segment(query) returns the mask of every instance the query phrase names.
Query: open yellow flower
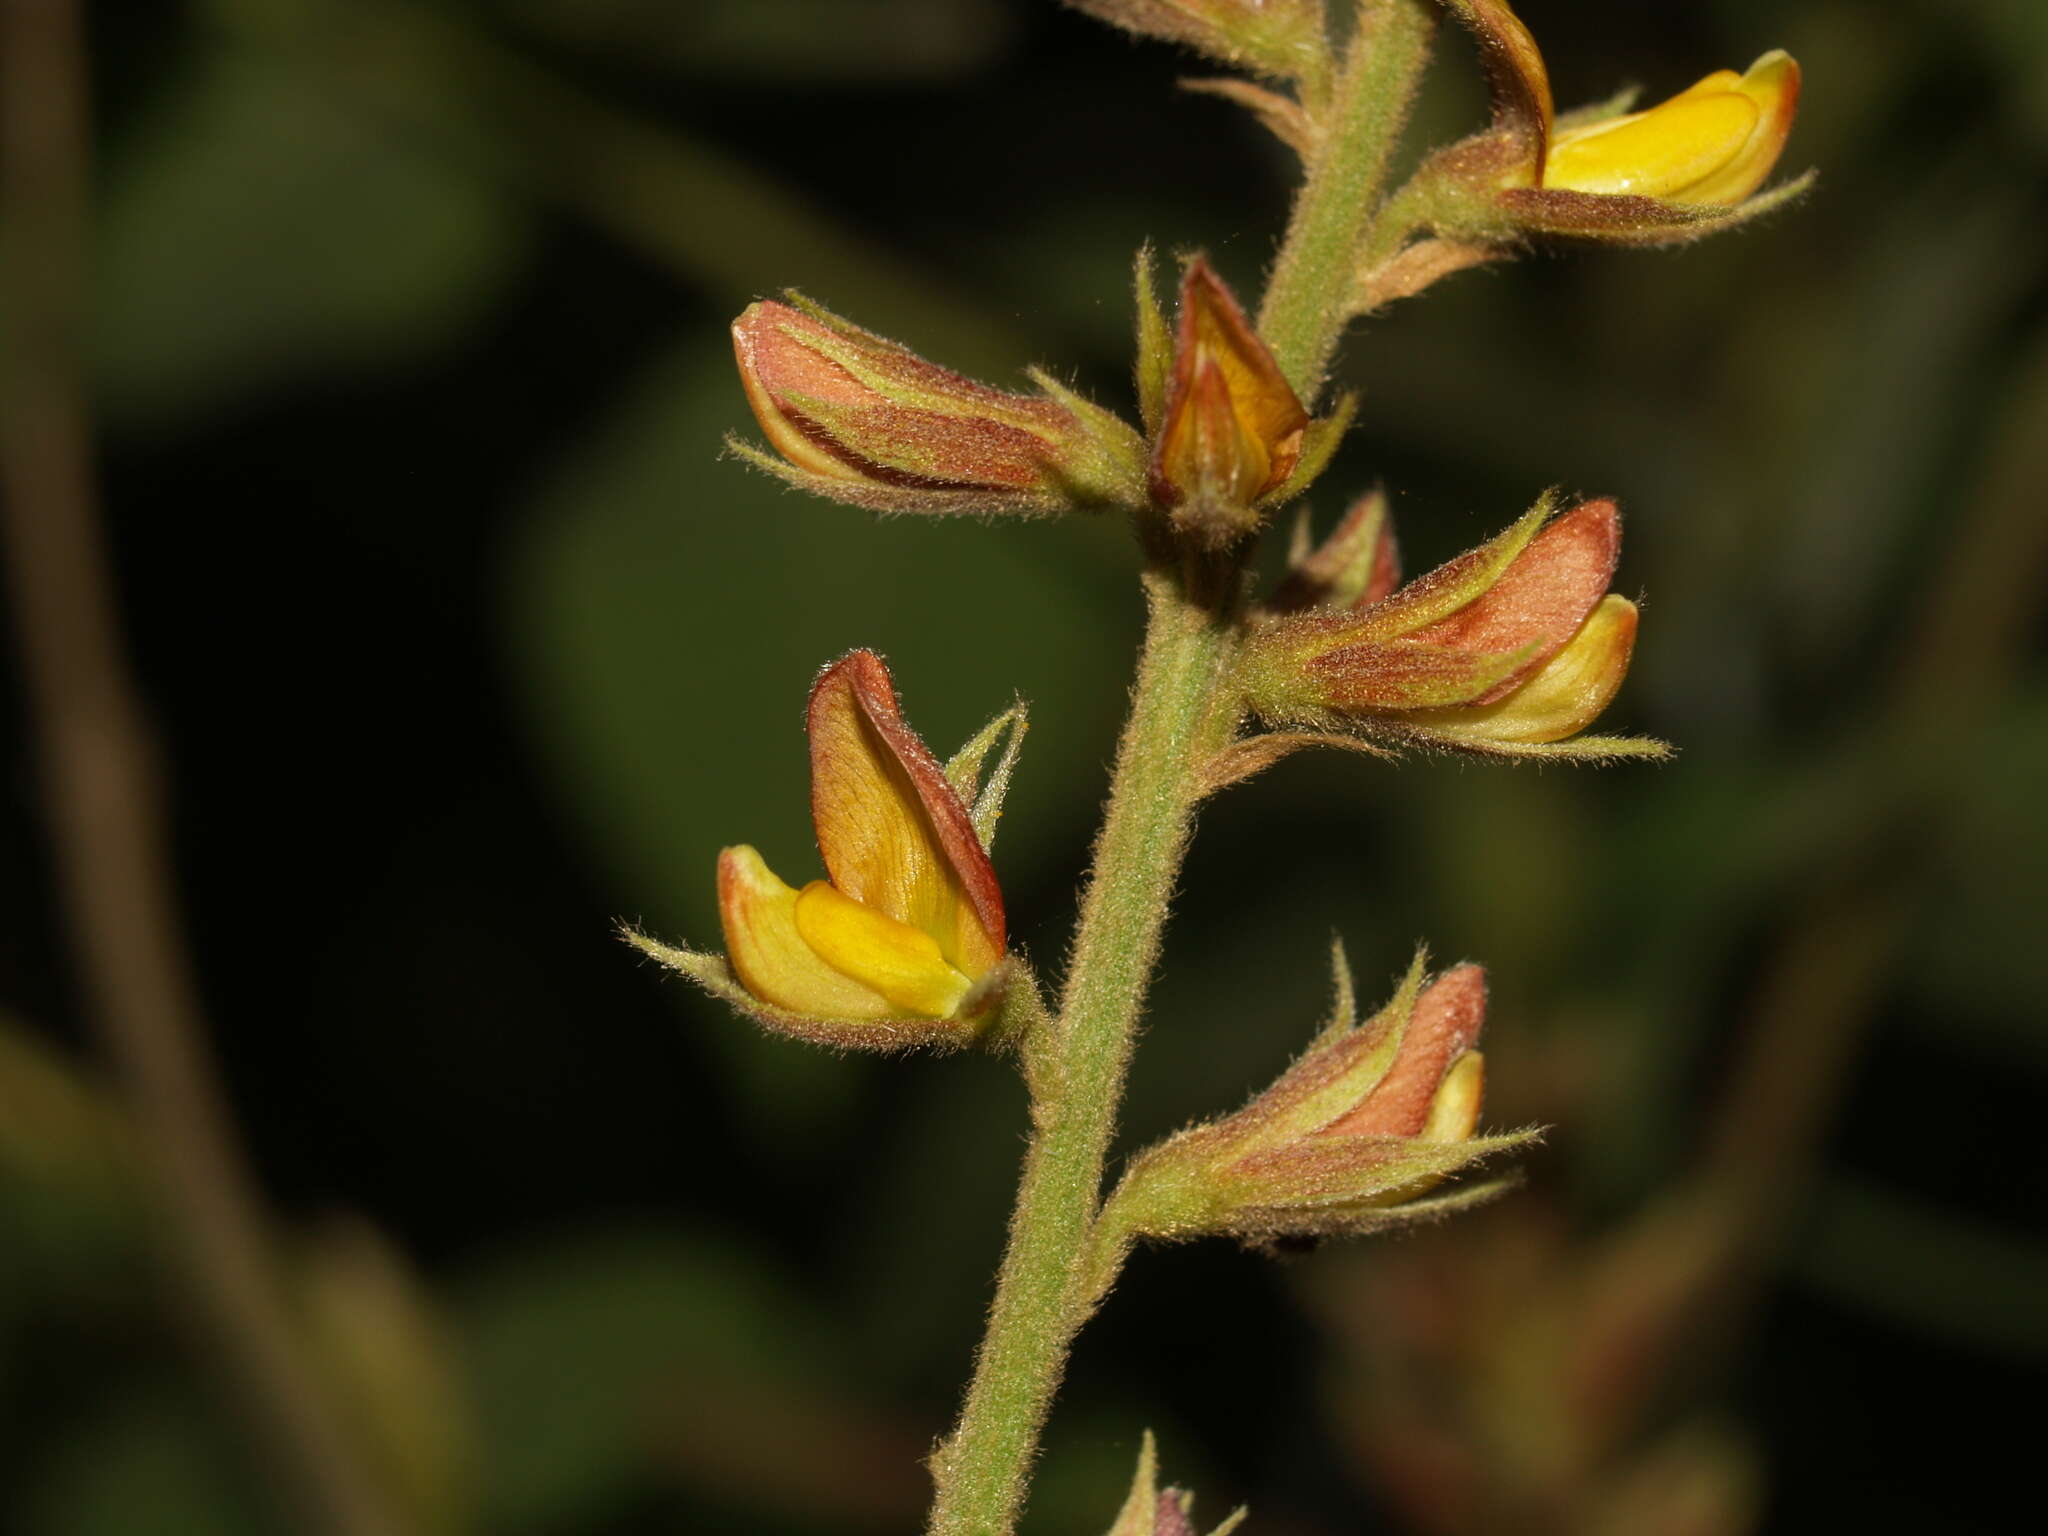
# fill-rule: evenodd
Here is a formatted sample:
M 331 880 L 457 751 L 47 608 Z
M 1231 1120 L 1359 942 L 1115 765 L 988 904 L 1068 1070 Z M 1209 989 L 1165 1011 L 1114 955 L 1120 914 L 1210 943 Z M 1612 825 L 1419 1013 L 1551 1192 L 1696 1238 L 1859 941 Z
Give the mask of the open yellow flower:
M 1652 109 L 1627 113 L 1616 103 L 1561 115 L 1556 112 L 1546 65 L 1536 42 L 1506 0 L 1441 0 L 1476 36 L 1493 85 L 1493 127 L 1438 156 L 1439 174 L 1489 188 L 1485 214 L 1449 232 L 1471 238 L 1496 236 L 1501 230 L 1631 244 L 1666 244 L 1695 239 L 1764 213 L 1805 189 L 1811 175 L 1758 195 L 1788 140 L 1800 95 L 1800 66 L 1782 49 L 1764 54 L 1743 74 L 1721 69 Z
M 1648 196 L 1691 205 L 1734 205 L 1751 195 L 1769 175 L 1790 133 L 1800 91 L 1801 71 L 1789 54 L 1777 49 L 1757 60 L 1743 75 L 1723 68 L 1652 109 L 1558 129 L 1550 136 L 1541 185 L 1600 195 Z
M 922 740 L 904 721 L 887 667 L 875 653 L 859 649 L 827 668 L 813 688 L 808 708 L 814 828 L 829 878 L 793 888 L 778 878 L 750 845 L 726 848 L 718 864 L 719 903 L 732 971 L 752 997 L 788 1013 L 820 1020 L 952 1020 L 1005 954 L 1005 917 L 995 873 L 969 811 Z

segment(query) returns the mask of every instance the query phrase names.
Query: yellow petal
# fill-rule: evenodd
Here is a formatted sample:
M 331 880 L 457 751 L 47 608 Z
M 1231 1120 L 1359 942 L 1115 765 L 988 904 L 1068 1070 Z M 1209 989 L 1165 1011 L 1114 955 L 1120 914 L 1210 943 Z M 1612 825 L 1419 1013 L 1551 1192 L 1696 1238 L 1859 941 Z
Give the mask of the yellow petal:
M 1693 202 L 1687 191 L 1721 172 L 1743 152 L 1761 117 L 1757 103 L 1746 95 L 1727 91 L 1695 95 L 1690 91 L 1646 112 L 1559 133 L 1550 147 L 1543 183 L 1549 188 L 1603 195 L 1637 195 Z
M 969 977 L 980 978 L 1004 954 L 1004 919 L 999 887 L 968 812 L 923 743 L 902 718 L 886 666 L 871 652 L 857 650 L 827 670 L 812 692 L 808 721 L 812 762 L 812 808 L 816 834 L 832 885 L 852 900 L 932 937 L 946 962 Z
M 722 851 L 718 868 L 719 901 L 729 960 L 742 985 L 763 1001 L 795 1013 L 824 1018 L 875 1019 L 893 1016 L 900 1011 L 888 996 L 832 967 L 803 937 L 796 923 L 799 893 L 776 877 L 753 847 L 742 845 Z
M 1515 744 L 1545 743 L 1568 737 L 1588 726 L 1610 702 L 1625 676 L 1637 626 L 1635 605 L 1614 594 L 1604 598 L 1569 642 L 1513 693 L 1488 706 L 1416 711 L 1408 719 L 1430 735 L 1451 740 L 1471 740 Z
M 1443 1143 L 1461 1141 L 1469 1137 L 1476 1126 L 1481 1110 L 1484 1086 L 1484 1062 L 1482 1052 L 1467 1051 L 1456 1059 L 1448 1069 L 1431 1103 L 1428 1118 L 1420 1133 L 1421 1139 Z
M 1801 77 L 1797 61 L 1780 49 L 1762 56 L 1731 86 L 1756 106 L 1759 118 L 1743 148 L 1720 170 L 1681 194 L 1682 202 L 1728 206 L 1743 200 L 1761 186 L 1777 162 L 1791 130 L 1800 93 Z
M 795 902 L 795 926 L 803 941 L 831 967 L 883 996 L 900 1011 L 941 1019 L 954 1013 L 972 986 L 972 980 L 946 963 L 931 935 L 895 920 L 842 894 L 824 881 L 807 885 Z

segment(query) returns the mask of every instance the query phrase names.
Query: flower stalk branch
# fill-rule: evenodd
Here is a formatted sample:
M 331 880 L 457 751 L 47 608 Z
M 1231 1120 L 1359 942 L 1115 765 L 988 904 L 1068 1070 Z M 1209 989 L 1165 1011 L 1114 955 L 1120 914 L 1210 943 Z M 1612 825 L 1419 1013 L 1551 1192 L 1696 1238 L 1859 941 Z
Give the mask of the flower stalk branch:
M 370 1469 L 312 1353 L 207 1053 L 199 991 L 177 917 L 167 811 L 154 740 L 123 651 L 94 475 L 85 377 L 88 148 L 83 25 L 77 0 L 0 0 L 0 186 L 9 215 L 0 262 L 7 335 L 0 356 L 0 520 L 25 681 L 35 717 L 40 772 L 71 941 L 104 1049 L 118 1070 L 153 1171 L 165 1250 L 190 1305 L 195 1344 L 236 1395 L 244 1423 L 291 1509 L 293 1528 L 325 1536 L 393 1536 L 409 1528 Z

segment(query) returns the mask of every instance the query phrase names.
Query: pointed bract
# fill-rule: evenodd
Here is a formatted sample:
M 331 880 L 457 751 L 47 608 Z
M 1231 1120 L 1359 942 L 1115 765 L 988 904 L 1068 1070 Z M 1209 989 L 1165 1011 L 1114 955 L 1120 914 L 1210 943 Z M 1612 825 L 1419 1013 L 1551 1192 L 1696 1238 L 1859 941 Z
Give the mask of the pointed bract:
M 1157 1487 L 1157 1452 L 1155 1438 L 1148 1429 L 1143 1436 L 1138 1467 L 1129 1493 L 1117 1519 L 1105 1536 L 1199 1536 L 1193 1521 L 1193 1495 L 1185 1490 L 1172 1488 L 1162 1490 Z M 1209 1536 L 1227 1536 L 1241 1524 L 1246 1514 L 1241 1508 L 1212 1531 Z
M 945 764 L 946 780 L 969 809 L 972 822 L 984 849 L 992 851 L 993 840 L 1028 727 L 1028 708 L 1021 699 L 988 723 Z M 999 741 L 1005 743 L 993 769 L 984 776 L 983 765 Z

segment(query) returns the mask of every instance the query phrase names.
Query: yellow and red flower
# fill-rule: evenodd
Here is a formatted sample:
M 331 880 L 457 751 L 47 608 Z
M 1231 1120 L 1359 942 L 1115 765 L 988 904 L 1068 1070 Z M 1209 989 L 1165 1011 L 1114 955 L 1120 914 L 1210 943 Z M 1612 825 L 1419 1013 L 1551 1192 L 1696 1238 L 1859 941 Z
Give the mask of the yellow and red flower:
M 1005 955 L 1005 921 L 1000 887 L 967 808 L 924 743 L 903 719 L 888 670 L 875 653 L 859 649 L 827 668 L 812 691 L 808 711 L 814 828 L 828 876 L 797 889 L 780 881 L 751 846 L 728 847 L 719 859 L 719 903 L 733 972 L 755 997 L 791 1013 L 846 1020 L 951 1019 Z
M 1656 107 L 1629 113 L 1622 101 L 1559 116 L 1555 111 L 1547 66 L 1530 32 L 1505 0 L 1442 0 L 1475 35 L 1492 82 L 1495 118 L 1490 131 L 1440 154 L 1434 166 L 1442 185 L 1484 186 L 1483 198 L 1448 196 L 1438 224 L 1443 232 L 1483 240 L 1517 233 L 1551 234 L 1625 243 L 1658 244 L 1692 239 L 1760 214 L 1804 189 L 1809 177 L 1757 196 L 1782 153 L 1796 114 L 1802 78 L 1796 60 L 1781 50 L 1768 51 L 1743 73 L 1720 69 Z
M 1608 590 L 1619 555 L 1619 513 L 1610 499 L 1585 502 L 1560 515 L 1547 499 L 1496 539 L 1375 600 L 1285 614 L 1270 621 L 1245 649 L 1242 675 L 1249 703 L 1270 722 L 1284 725 L 1345 726 L 1388 738 L 1496 753 L 1538 753 L 1586 728 L 1610 702 L 1626 673 L 1637 624 L 1635 605 Z M 1651 744 L 1602 740 L 1583 749 L 1594 754 L 1646 751 Z
M 1486 1190 L 1458 1190 L 1419 1204 L 1443 1179 L 1478 1160 L 1529 1140 L 1527 1133 L 1475 1137 L 1484 1092 L 1484 1061 L 1476 1045 L 1486 1010 L 1485 975 L 1478 965 L 1458 965 L 1430 980 L 1419 955 L 1390 1003 L 1362 1024 L 1356 1021 L 1350 975 L 1337 950 L 1338 1003 L 1334 1019 L 1291 1067 L 1234 1115 L 1182 1131 L 1139 1156 L 1109 1203 L 1103 1220 L 1113 1235 L 1176 1238 L 1222 1233 L 1250 1241 L 1368 1231 L 1485 1195 Z
M 1007 981 L 1005 908 L 976 814 L 902 714 L 888 668 L 872 651 L 856 650 L 825 669 L 812 689 L 807 710 L 813 825 L 827 875 L 794 888 L 779 878 L 751 845 L 728 846 L 718 857 L 717 893 L 727 955 L 671 948 L 637 933 L 627 937 L 650 956 L 684 973 L 773 1030 L 826 1044 L 878 1048 L 963 1042 L 978 1031 Z M 972 779 L 989 744 L 1012 712 L 983 733 L 966 775 Z M 989 826 L 1001 785 L 982 796 Z

